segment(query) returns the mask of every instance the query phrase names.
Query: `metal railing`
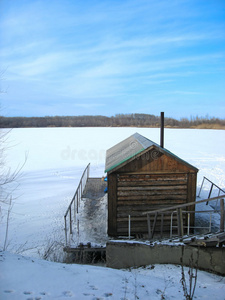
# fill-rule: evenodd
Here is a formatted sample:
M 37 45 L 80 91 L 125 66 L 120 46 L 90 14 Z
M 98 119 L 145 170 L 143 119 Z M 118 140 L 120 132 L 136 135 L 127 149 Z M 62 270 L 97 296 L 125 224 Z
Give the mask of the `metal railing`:
M 200 197 L 200 194 L 203 187 L 205 181 L 208 181 L 211 185 L 208 196 L 208 200 L 211 196 L 211 192 L 212 193 L 214 187 L 216 187 L 218 190 L 218 195 L 219 197 L 221 192 L 225 194 L 225 191 L 216 184 L 204 176 L 202 182 L 199 192 L 198 197 Z M 206 204 L 208 205 L 208 201 Z M 216 206 L 217 208 L 217 204 L 216 202 Z
M 80 201 L 87 181 L 89 177 L 90 162 L 85 169 L 82 175 L 76 191 L 72 199 L 64 216 L 65 228 L 65 240 L 66 246 L 68 246 L 68 242 L 70 237 L 73 233 L 73 223 L 75 223 L 77 219 L 77 215 L 79 211 Z M 66 225 L 69 223 L 69 226 Z
M 179 237 L 183 237 L 185 227 L 187 230 L 187 235 L 191 234 L 190 233 L 190 229 L 205 228 L 203 227 L 196 227 L 190 225 L 190 214 L 201 213 L 220 213 L 220 232 L 224 232 L 224 201 L 225 195 L 219 196 L 207 199 L 202 200 L 178 205 L 160 209 L 152 211 L 144 212 L 143 215 L 147 215 L 148 236 L 151 241 L 156 231 L 156 223 L 159 216 L 161 216 L 160 221 L 160 237 L 163 238 L 163 227 L 164 215 L 170 215 L 170 236 L 172 236 L 172 229 L 175 227 L 177 228 L 177 234 Z M 191 211 L 185 210 L 188 206 L 194 206 L 201 203 L 205 203 L 216 200 L 220 198 L 220 210 L 202 211 L 189 210 Z M 188 213 L 187 222 L 186 227 L 183 223 L 183 215 Z M 174 220 L 173 216 L 176 212 L 177 216 L 176 218 L 177 222 L 177 225 L 173 227 L 173 220 Z M 154 216 L 153 222 L 151 225 L 151 216 Z M 211 225 L 207 227 L 211 229 Z M 211 217 L 210 219 L 210 224 L 211 222 Z M 167 229 L 168 232 L 168 226 Z

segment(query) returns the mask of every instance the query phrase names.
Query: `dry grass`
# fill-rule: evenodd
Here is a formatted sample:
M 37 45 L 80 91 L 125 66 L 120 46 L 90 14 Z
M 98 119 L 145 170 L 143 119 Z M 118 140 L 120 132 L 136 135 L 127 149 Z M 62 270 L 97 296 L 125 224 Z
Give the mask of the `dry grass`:
M 218 124 L 202 123 L 204 124 L 200 124 L 196 126 L 195 126 L 191 128 L 204 129 L 216 129 L 225 130 L 225 125 Z

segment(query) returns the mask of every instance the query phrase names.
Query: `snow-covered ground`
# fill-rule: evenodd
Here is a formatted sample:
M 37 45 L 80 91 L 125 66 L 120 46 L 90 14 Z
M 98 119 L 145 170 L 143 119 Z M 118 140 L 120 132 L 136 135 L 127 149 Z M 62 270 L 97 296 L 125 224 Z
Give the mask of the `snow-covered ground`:
M 180 277 L 180 268 L 172 266 L 155 266 L 154 270 L 146 269 L 139 269 L 131 272 L 127 271 L 118 271 L 97 267 L 58 264 L 39 260 L 54 242 L 59 244 L 64 242 L 64 223 L 63 216 L 74 193 L 82 173 L 87 164 L 91 162 L 91 176 L 98 177 L 104 176 L 105 151 L 112 146 L 134 133 L 138 132 L 157 143 L 159 139 L 159 129 L 136 128 L 48 128 L 32 129 L 15 129 L 9 132 L 6 146 L 7 158 L 6 164 L 13 170 L 22 165 L 27 154 L 27 160 L 23 168 L 21 176 L 17 180 L 19 186 L 13 193 L 13 206 L 10 216 L 7 250 L 13 253 L 17 253 L 32 257 L 32 258 L 15 256 L 9 253 L 3 253 L 0 264 L 1 279 L 0 288 L 0 299 L 50 299 L 71 297 L 75 299 L 124 299 L 134 299 L 134 289 L 138 289 L 136 295 L 141 299 L 161 299 L 163 289 L 170 299 L 182 299 L 182 289 L 179 283 Z M 178 156 L 199 168 L 198 179 L 198 191 L 204 175 L 221 187 L 225 189 L 225 131 L 219 130 L 171 129 L 165 129 L 165 147 Z M 224 299 L 224 278 L 199 271 L 196 294 L 199 298 L 206 299 Z M 7 207 L 2 205 L 1 209 L 0 246 L 2 247 L 4 243 Z M 201 196 L 206 198 L 210 187 L 205 184 Z M 214 189 L 212 196 L 219 194 Z
M 12 300 L 25 299 L 80 299 L 90 299 L 94 300 L 113 299 L 117 300 L 134 299 L 175 299 L 179 300 L 184 299 L 182 285 L 180 281 L 181 277 L 181 267 L 170 265 L 158 265 L 129 270 L 117 270 L 101 267 L 82 265 L 69 265 L 58 263 L 54 263 L 37 259 L 4 253 L 0 257 L 1 274 L 0 279 L 0 298 Z M 223 300 L 225 293 L 225 278 L 205 272 L 199 271 L 197 275 L 197 282 L 195 294 L 196 299 L 206 299 Z M 188 279 L 187 268 L 185 268 L 186 279 Z

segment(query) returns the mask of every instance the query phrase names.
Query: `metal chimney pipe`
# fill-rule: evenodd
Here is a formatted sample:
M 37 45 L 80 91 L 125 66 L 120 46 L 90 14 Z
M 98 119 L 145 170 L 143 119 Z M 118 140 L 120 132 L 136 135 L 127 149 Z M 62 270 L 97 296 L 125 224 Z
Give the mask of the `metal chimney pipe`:
M 161 112 L 161 129 L 160 133 L 161 131 L 160 138 L 160 145 L 163 149 L 164 145 L 164 112 Z

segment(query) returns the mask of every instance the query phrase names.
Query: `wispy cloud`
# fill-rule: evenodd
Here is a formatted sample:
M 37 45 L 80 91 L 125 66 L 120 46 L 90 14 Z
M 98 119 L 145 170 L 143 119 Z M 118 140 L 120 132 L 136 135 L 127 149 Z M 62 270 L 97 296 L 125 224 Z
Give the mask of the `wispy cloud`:
M 166 104 L 167 98 L 163 99 L 166 94 L 175 97 L 185 95 L 197 100 L 197 96 L 212 93 L 210 86 L 205 84 L 211 74 L 211 82 L 217 83 L 221 81 L 220 77 L 224 75 L 225 47 L 224 21 L 221 16 L 222 4 L 202 3 L 198 1 L 172 1 L 134 0 L 123 2 L 114 1 L 100 2 L 95 3 L 89 0 L 83 2 L 71 1 L 28 1 L 20 0 L 9 6 L 7 0 L 2 0 L 3 11 L 0 23 L 0 33 L 3 42 L 0 53 L 3 68 L 7 68 L 7 78 L 11 88 L 10 99 L 16 98 L 18 94 L 27 97 L 36 103 L 37 93 L 43 98 L 43 90 L 47 90 L 45 97 L 49 97 L 52 102 L 60 97 L 69 103 L 70 99 L 74 99 L 72 103 L 82 108 L 102 109 L 103 115 L 106 102 L 111 108 L 112 113 L 124 105 L 129 111 L 131 103 L 135 107 L 135 100 L 145 108 L 145 101 L 160 95 Z M 114 107 L 112 98 L 116 99 L 121 106 Z M 219 98 L 224 88 L 221 88 L 216 91 L 221 93 L 215 97 Z M 21 85 L 21 90 L 14 94 L 15 87 L 19 90 Z M 91 107 L 91 98 L 93 102 Z

